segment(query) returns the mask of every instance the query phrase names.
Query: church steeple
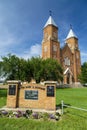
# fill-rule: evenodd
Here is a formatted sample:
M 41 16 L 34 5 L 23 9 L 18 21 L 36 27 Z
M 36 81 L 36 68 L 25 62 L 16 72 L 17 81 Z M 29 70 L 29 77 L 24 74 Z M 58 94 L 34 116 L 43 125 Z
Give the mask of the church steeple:
M 70 29 L 65 41 L 68 45 L 72 51 L 72 52 L 76 49 L 78 49 L 78 39 L 72 28 L 72 26 L 70 26 Z
M 42 57 L 43 59 L 52 58 L 57 59 L 60 63 L 60 44 L 58 40 L 58 28 L 52 17 L 52 15 L 50 11 L 50 15 L 44 27 L 43 32 L 42 48 Z
M 72 28 L 72 25 L 70 25 L 70 29 L 68 34 L 66 38 L 66 40 L 70 38 L 77 38 L 78 39 Z
M 50 15 L 44 27 L 43 32 L 44 33 L 43 36 L 43 40 L 46 41 L 51 39 L 52 40 L 58 41 L 58 28 L 52 17 L 52 15 L 50 11 Z
M 51 12 L 50 15 L 44 27 L 44 28 L 48 26 L 48 25 L 52 25 L 56 27 L 58 26 L 56 24 L 52 17 L 52 16 Z

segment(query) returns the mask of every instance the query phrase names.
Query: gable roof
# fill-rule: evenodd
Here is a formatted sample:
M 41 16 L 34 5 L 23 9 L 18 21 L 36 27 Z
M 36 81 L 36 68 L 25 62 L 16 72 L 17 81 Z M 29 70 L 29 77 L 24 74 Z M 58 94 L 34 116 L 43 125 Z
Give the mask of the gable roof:
M 67 47 L 71 53 L 72 53 L 72 52 L 68 44 L 66 42 L 65 44 L 61 49 L 61 51 L 64 51 Z
M 68 68 L 64 71 L 64 75 L 68 73 L 71 73 L 69 74 L 73 75 L 70 69 Z
M 54 25 L 56 28 L 57 26 L 52 17 L 53 16 L 49 16 L 49 17 L 44 27 L 44 28 L 49 25 Z

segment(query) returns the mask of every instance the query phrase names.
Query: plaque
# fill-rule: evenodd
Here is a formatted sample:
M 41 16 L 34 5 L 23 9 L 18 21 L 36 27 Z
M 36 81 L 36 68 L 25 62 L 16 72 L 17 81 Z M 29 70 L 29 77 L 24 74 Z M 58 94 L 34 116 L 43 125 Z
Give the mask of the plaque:
M 16 93 L 16 85 L 9 85 L 9 95 L 15 95 Z
M 54 86 L 47 86 L 47 97 L 54 97 Z
M 38 91 L 36 90 L 25 90 L 25 99 L 36 100 L 38 100 Z

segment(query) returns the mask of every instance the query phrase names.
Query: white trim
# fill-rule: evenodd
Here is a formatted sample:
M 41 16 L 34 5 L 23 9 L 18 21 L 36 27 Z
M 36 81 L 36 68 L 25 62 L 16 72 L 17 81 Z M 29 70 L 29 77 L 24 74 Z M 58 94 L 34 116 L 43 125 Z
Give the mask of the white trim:
M 68 68 L 64 71 L 64 75 L 68 73 L 69 71 L 71 75 L 73 75 L 70 69 Z
M 21 80 L 11 80 L 7 81 L 8 84 L 17 83 L 21 83 Z

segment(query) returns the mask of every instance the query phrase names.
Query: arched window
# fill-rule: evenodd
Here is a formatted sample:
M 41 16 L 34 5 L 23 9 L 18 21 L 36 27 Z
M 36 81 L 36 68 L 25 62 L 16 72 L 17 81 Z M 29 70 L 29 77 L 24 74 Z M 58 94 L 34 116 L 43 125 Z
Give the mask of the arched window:
M 70 60 L 67 56 L 65 59 L 64 57 L 64 61 L 65 65 L 70 66 Z

